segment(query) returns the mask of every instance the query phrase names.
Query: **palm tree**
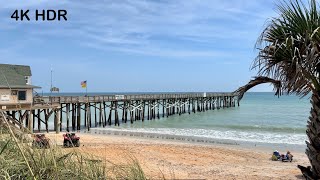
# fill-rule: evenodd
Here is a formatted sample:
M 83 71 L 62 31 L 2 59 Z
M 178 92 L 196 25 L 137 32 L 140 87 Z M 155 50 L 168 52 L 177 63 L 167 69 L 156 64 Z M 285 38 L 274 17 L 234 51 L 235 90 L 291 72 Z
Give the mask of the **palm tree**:
M 240 100 L 245 92 L 253 86 L 263 83 L 273 83 L 276 95 L 289 94 L 294 94 L 303 97 L 311 93 L 311 102 L 312 106 L 306 132 L 308 137 L 306 153 L 310 161 L 311 167 L 307 168 L 301 167 L 305 176 L 309 176 L 309 178 L 316 179 L 320 179 L 320 14 L 316 0 L 309 0 L 307 5 L 298 0 L 283 1 L 276 6 L 279 12 L 279 17 L 271 19 L 259 38 L 256 45 L 259 51 L 259 53 L 252 66 L 253 69 L 258 69 L 258 77 L 251 81 L 246 85 L 237 90 Z

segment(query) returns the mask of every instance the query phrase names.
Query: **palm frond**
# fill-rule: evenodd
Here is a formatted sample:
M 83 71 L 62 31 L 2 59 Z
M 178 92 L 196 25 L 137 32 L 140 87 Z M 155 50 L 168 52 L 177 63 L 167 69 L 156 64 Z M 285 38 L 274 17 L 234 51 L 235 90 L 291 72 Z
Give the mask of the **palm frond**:
M 258 55 L 254 61 L 251 69 L 258 69 L 258 76 L 266 77 L 282 82 L 281 90 L 289 94 L 294 93 L 301 96 L 305 96 L 312 91 L 320 91 L 319 73 L 320 61 L 319 57 L 320 53 L 320 17 L 317 5 L 315 0 L 310 0 L 309 7 L 306 7 L 301 1 L 295 0 L 291 0 L 289 1 L 282 1 L 277 6 L 279 13 L 279 17 L 272 19 L 261 34 L 256 45 L 259 51 Z
M 276 80 L 266 77 L 258 76 L 260 77 L 256 77 L 247 84 L 239 88 L 235 91 L 233 92 L 238 94 L 238 101 L 240 101 L 243 97 L 244 93 L 246 92 L 253 87 L 260 84 L 267 83 L 272 83 L 274 87 L 274 90 L 277 92 L 274 94 L 280 96 L 281 94 L 281 82 L 277 80 Z

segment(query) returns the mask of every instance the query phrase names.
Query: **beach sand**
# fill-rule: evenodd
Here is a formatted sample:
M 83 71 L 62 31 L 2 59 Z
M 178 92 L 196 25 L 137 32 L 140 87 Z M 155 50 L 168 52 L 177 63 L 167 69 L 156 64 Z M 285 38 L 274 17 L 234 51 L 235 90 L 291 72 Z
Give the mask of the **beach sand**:
M 70 148 L 66 150 L 70 151 L 74 150 L 87 153 L 117 164 L 122 163 L 130 162 L 130 156 L 135 157 L 139 162 L 148 178 L 157 179 L 164 177 L 167 179 L 303 179 L 299 170 L 297 164 L 308 166 L 308 159 L 304 153 L 300 152 L 291 151 L 294 156 L 294 160 L 292 163 L 288 162 L 272 161 L 270 159 L 272 152 L 268 150 L 255 148 L 245 148 L 233 145 L 208 145 L 159 140 L 112 136 L 77 133 L 81 138 L 81 148 Z M 57 142 L 58 145 L 62 145 L 62 134 L 50 134 L 46 135 L 54 142 Z

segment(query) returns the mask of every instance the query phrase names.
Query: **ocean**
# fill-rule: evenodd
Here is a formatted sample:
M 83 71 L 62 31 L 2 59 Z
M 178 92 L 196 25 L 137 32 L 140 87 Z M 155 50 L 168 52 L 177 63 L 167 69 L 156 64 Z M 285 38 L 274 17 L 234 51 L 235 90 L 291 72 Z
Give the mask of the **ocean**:
M 211 110 L 204 112 L 198 112 L 189 114 L 175 115 L 163 118 L 153 120 L 137 121 L 133 123 L 122 124 L 118 127 L 116 126 L 106 127 L 106 129 L 119 131 L 149 133 L 184 136 L 207 138 L 255 143 L 274 144 L 283 144 L 305 146 L 305 141 L 307 137 L 305 132 L 311 106 L 309 96 L 302 98 L 292 95 L 289 96 L 285 95 L 279 98 L 271 92 L 250 92 L 245 94 L 238 107 L 215 110 Z M 75 94 L 64 94 L 67 95 L 77 95 Z

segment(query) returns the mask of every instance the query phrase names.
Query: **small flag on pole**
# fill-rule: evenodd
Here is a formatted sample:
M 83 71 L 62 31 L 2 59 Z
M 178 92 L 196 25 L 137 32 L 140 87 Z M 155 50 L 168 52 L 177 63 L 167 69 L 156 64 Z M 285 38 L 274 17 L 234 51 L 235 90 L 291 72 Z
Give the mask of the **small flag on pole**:
M 87 86 L 87 81 L 82 81 L 81 83 L 81 87 L 84 88 L 88 87 Z

